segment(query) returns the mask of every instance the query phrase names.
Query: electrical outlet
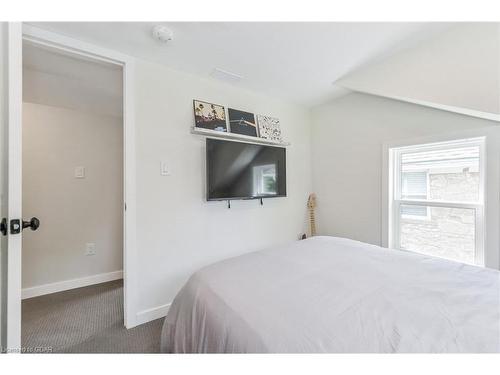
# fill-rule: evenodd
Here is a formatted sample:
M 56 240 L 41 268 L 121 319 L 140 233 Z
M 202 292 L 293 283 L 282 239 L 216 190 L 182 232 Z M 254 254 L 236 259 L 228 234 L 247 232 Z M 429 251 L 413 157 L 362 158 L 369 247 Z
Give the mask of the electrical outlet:
M 96 247 L 95 243 L 87 243 L 86 246 L 85 251 L 85 255 L 87 256 L 91 256 L 96 254 Z

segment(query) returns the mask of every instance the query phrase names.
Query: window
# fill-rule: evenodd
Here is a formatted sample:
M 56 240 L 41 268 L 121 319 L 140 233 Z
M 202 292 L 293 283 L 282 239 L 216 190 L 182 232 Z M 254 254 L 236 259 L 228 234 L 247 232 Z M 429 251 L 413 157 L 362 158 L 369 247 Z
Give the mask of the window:
M 253 167 L 254 189 L 254 195 L 258 196 L 263 195 L 277 195 L 276 176 L 276 164 L 270 164 L 266 165 L 257 166 Z
M 392 163 L 391 179 L 393 183 L 390 213 L 390 247 L 446 258 L 466 263 L 484 265 L 484 182 L 483 161 L 484 137 L 448 142 L 417 145 L 390 149 Z
M 421 199 L 426 200 L 428 196 L 428 175 L 427 171 L 407 171 L 401 173 L 402 182 L 402 189 L 405 197 L 413 199 Z M 429 211 L 428 207 L 416 206 L 405 206 L 401 208 L 401 213 L 403 218 L 424 219 L 429 219 Z

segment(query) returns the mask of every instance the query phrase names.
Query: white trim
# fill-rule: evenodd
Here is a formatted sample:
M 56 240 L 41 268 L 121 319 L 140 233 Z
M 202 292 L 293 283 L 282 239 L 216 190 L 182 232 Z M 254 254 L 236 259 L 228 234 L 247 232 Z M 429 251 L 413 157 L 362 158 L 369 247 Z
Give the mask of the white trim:
M 123 66 L 123 92 L 124 152 L 124 238 L 123 270 L 124 286 L 124 320 L 126 328 L 131 328 L 137 325 L 136 321 L 137 309 L 137 275 L 136 268 L 137 264 L 136 231 L 136 180 L 135 161 L 136 157 L 135 142 L 135 59 L 131 56 L 58 34 L 28 25 L 24 24 L 23 29 L 24 38 L 32 43 L 37 43 L 54 48 L 86 57 L 117 64 Z
M 484 213 L 485 223 L 483 233 L 478 233 L 477 240 L 482 234 L 484 246 L 484 265 L 489 268 L 500 269 L 500 238 L 499 234 L 500 220 L 500 126 L 490 126 L 477 129 L 473 129 L 422 137 L 399 140 L 383 144 L 382 151 L 382 197 L 381 230 L 382 246 L 391 247 L 390 240 L 393 236 L 391 232 L 391 215 L 388 214 L 395 209 L 390 198 L 393 193 L 393 181 L 389 181 L 394 162 L 389 152 L 390 148 L 396 148 L 418 144 L 426 144 L 472 138 L 485 137 L 485 147 L 481 152 L 485 154 L 483 167 L 484 169 Z
M 124 139 L 124 203 L 124 250 L 123 265 L 125 274 L 124 279 L 124 322 L 126 328 L 131 328 L 137 325 L 136 319 L 138 287 L 137 284 L 137 232 L 136 219 L 137 215 L 136 210 L 136 168 L 135 109 L 135 60 L 130 59 L 125 61 L 123 69 L 123 103 Z
M 23 24 L 23 37 L 30 42 L 41 44 L 48 47 L 55 48 L 68 52 L 74 53 L 98 60 L 108 62 L 112 62 L 120 65 L 135 59 L 128 55 L 76 39 L 59 34 L 36 27 L 27 24 Z
M 393 160 L 393 155 L 389 151 L 391 146 L 388 144 L 384 144 L 382 148 L 382 153 L 381 194 L 381 247 L 390 248 L 389 239 L 393 237 L 392 230 L 393 226 L 391 221 L 392 215 L 388 215 L 393 209 L 393 201 L 388 198 L 393 196 L 393 185 L 394 187 L 392 170 Z
M 462 202 L 443 201 L 433 200 L 406 199 L 405 199 L 394 199 L 398 201 L 399 205 L 411 205 L 432 207 L 451 208 L 457 208 L 472 209 L 476 210 L 481 208 L 484 206 L 481 204 L 472 203 L 466 202 L 462 203 Z
M 171 305 L 171 303 L 168 303 L 154 308 L 143 310 L 137 313 L 137 317 L 136 320 L 138 325 L 142 324 L 158 319 L 165 317 L 167 315 Z
M 74 279 L 67 280 L 33 287 L 22 289 L 22 299 L 25 299 L 54 293 L 83 287 L 115 280 L 123 279 L 123 271 L 112 271 L 114 272 L 105 273 Z
M 336 83 L 336 85 L 342 88 L 356 92 L 380 97 L 414 104 L 450 112 L 457 113 L 463 115 L 479 118 L 487 120 L 500 122 L 500 114 L 493 113 L 476 110 L 472 109 L 430 102 L 401 96 L 391 95 L 386 95 L 369 90 L 357 89 L 339 84 Z

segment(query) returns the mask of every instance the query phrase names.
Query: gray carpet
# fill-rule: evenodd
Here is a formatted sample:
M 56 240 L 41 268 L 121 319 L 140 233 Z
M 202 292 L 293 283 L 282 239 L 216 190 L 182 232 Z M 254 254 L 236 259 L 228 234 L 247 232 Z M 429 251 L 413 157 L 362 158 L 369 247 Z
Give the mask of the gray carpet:
M 161 330 L 163 319 L 159 319 L 129 330 L 123 326 L 123 285 L 122 280 L 110 282 L 23 300 L 22 305 L 22 344 L 24 348 L 41 352 L 70 353 L 154 353 L 159 352 Z

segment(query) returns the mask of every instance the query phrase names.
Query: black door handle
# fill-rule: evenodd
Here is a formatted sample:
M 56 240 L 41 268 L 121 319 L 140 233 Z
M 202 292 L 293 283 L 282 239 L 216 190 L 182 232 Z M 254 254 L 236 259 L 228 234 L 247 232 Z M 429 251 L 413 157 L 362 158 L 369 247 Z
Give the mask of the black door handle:
M 8 219 L 4 218 L 1 220 L 0 227 L 0 233 L 5 236 L 6 235 L 7 235 L 8 226 L 7 225 L 7 220 Z
M 34 231 L 37 230 L 40 225 L 40 222 L 38 218 L 34 217 L 29 221 L 23 221 L 22 226 L 23 229 L 30 227 L 29 228 Z

